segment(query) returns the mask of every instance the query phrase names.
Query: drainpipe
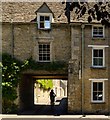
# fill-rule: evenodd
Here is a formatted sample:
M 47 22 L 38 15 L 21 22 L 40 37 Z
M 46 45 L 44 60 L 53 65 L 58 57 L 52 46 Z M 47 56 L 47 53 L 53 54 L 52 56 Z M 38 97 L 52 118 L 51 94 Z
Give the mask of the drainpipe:
M 82 111 L 82 115 L 84 116 L 84 31 L 85 25 L 83 23 L 81 26 L 81 33 L 82 31 L 81 35 L 82 33 L 81 37 L 82 43 L 81 42 L 82 46 L 82 49 L 81 47 L 82 51 L 82 60 L 81 58 L 82 66 L 82 107 L 81 105 L 82 109 L 81 107 Z
M 11 44 L 11 52 L 13 58 L 14 56 L 14 25 L 11 21 L 11 39 L 12 37 Z

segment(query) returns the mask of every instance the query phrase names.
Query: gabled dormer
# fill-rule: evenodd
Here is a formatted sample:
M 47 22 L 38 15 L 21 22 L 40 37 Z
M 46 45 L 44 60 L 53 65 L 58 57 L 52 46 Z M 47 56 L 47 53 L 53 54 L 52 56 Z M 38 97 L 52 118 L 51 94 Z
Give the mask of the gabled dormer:
M 38 29 L 51 29 L 51 24 L 53 20 L 52 20 L 54 16 L 53 12 L 51 10 L 45 2 L 44 2 L 39 9 L 35 12 L 37 16 Z

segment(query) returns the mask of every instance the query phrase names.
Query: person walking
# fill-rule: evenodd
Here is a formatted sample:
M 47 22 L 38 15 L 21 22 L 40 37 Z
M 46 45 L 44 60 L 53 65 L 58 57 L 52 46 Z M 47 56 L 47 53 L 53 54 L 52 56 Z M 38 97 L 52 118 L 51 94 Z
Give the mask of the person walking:
M 53 90 L 53 88 L 50 92 L 50 99 L 51 107 L 54 106 L 55 99 L 56 95 Z

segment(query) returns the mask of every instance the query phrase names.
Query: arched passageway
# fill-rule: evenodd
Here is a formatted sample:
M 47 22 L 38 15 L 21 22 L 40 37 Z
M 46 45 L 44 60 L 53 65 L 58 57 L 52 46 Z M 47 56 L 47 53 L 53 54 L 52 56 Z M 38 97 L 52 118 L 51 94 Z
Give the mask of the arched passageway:
M 23 73 L 22 78 L 19 84 L 19 111 L 20 111 L 19 113 L 26 110 L 30 110 L 34 108 L 35 106 L 35 91 L 34 87 L 35 83 L 35 79 L 45 79 L 60 80 L 68 80 L 68 76 L 64 74 L 61 74 L 57 75 L 59 74 L 55 75 L 57 74 L 53 75 L 54 74 L 50 75 L 37 75 L 33 74 L 35 75 L 31 74 L 24 74 Z M 36 108 L 37 110 L 37 107 Z

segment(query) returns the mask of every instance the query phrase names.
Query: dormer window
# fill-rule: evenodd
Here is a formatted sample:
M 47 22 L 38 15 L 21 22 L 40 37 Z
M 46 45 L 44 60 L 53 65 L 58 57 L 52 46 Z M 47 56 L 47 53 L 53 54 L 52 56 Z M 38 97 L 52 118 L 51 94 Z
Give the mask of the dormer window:
M 35 12 L 37 15 L 37 19 L 38 29 L 51 29 L 51 24 L 53 21 L 54 14 L 53 13 L 47 4 L 44 2 L 39 9 Z
M 46 14 L 40 13 L 39 12 L 37 21 L 38 23 L 38 28 L 41 29 L 51 29 L 51 20 L 52 16 L 53 15 L 49 14 L 44 13 Z

